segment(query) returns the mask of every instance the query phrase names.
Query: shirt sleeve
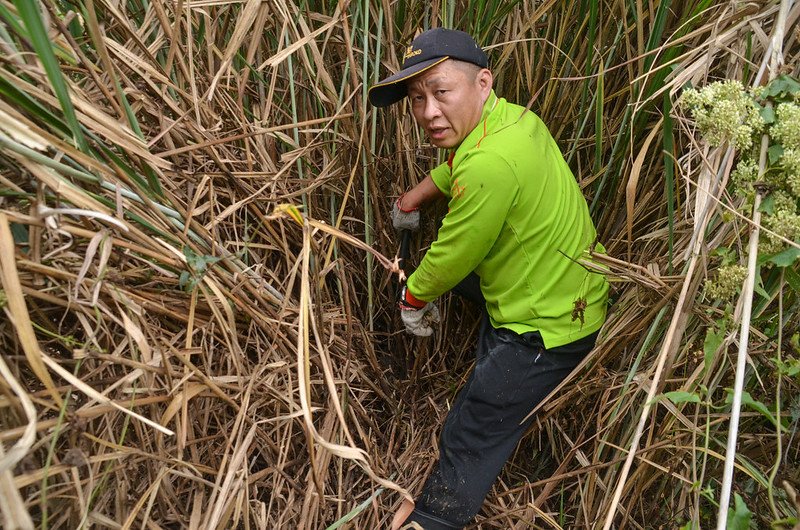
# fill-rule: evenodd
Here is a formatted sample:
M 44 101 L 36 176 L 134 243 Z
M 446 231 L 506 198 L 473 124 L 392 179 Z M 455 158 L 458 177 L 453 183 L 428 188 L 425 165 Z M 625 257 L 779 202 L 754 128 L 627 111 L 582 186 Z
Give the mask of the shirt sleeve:
M 442 163 L 431 171 L 431 177 L 434 183 L 443 194 L 450 197 L 450 166 L 446 163 Z
M 447 194 L 450 198 L 448 213 L 445 217 L 437 236 L 415 272 L 408 278 L 407 286 L 414 296 L 423 301 L 431 301 L 452 288 L 477 267 L 492 248 L 503 227 L 509 210 L 516 200 L 519 188 L 513 172 L 504 159 L 491 152 L 478 151 L 461 162 L 454 171 L 451 187 Z

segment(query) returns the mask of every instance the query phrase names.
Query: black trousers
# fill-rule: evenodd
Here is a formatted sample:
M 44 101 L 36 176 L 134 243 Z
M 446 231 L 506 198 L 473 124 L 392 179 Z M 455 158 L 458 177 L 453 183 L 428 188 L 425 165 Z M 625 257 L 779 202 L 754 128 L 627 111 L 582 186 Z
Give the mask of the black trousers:
M 522 421 L 540 401 L 564 379 L 592 348 L 596 339 L 596 333 L 570 344 L 547 350 L 538 332 L 518 334 L 506 329 L 496 329 L 490 326 L 485 310 L 479 333 L 475 366 L 447 416 L 440 437 L 440 457 L 416 502 L 415 510 L 405 523 L 416 522 L 426 530 L 441 530 L 460 529 L 471 522 L 480 509 L 486 496 L 504 465 L 532 420 Z M 472 275 L 453 291 L 480 304 L 483 300 L 477 285 L 477 276 Z

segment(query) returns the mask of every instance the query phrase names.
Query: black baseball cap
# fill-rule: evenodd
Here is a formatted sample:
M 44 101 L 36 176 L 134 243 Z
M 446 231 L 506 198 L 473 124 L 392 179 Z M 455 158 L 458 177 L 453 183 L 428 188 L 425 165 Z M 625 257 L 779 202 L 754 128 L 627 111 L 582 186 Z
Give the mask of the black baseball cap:
M 461 31 L 442 28 L 435 28 L 422 33 L 414 39 L 403 55 L 402 67 L 399 72 L 378 82 L 369 89 L 368 97 L 371 104 L 378 107 L 384 107 L 399 101 L 408 94 L 404 81 L 448 59 L 455 59 L 471 63 L 483 68 L 488 67 L 488 57 L 469 34 Z

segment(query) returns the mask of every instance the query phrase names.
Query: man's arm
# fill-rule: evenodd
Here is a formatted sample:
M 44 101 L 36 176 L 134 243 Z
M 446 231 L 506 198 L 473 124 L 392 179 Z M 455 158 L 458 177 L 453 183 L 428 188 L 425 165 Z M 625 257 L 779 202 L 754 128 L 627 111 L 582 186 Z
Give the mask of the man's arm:
M 419 183 L 406 193 L 400 197 L 398 204 L 399 208 L 404 211 L 411 211 L 434 199 L 441 198 L 445 196 L 435 184 L 431 176 L 429 175 Z
M 478 151 L 460 164 L 454 176 L 454 193 L 448 204 L 449 208 L 435 239 L 414 273 L 407 279 L 407 287 L 414 297 L 422 301 L 431 301 L 452 288 L 480 264 L 492 248 L 505 223 L 509 210 L 516 199 L 518 188 L 513 170 L 503 158 L 492 152 Z

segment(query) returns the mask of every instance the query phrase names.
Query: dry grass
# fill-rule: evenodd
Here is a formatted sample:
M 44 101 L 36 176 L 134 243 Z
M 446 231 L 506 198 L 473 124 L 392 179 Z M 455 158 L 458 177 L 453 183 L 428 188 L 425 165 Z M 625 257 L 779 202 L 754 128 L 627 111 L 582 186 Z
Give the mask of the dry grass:
M 582 185 L 610 256 L 614 303 L 599 346 L 574 380 L 548 401 L 488 500 L 479 523 L 482 528 L 594 528 L 612 511 L 617 529 L 712 525 L 726 436 L 725 388 L 734 380 L 727 348 L 737 341 L 732 327 L 706 367 L 702 350 L 707 330 L 726 310 L 702 296 L 701 281 L 716 267 L 708 249 L 745 244 L 748 222 L 720 223 L 725 187 L 735 156 L 703 145 L 673 102 L 683 86 L 725 77 L 755 83 L 778 11 L 775 4 L 540 2 L 343 3 L 264 1 L 42 2 L 43 41 L 19 2 L 0 1 L 0 254 L 5 322 L 0 323 L 0 496 L 5 528 L 324 528 L 355 512 L 350 528 L 382 528 L 400 499 L 391 480 L 416 493 L 435 458 L 437 429 L 468 370 L 475 325 L 474 309 L 447 295 L 442 301 L 446 319 L 432 340 L 413 339 L 403 333 L 393 305 L 397 280 L 386 270 L 397 246 L 386 211 L 391 198 L 417 181 L 441 156 L 425 144 L 404 107 L 377 112 L 365 104 L 366 85 L 397 65 L 398 51 L 421 26 L 451 24 L 471 32 L 490 48 L 499 94 L 530 106 L 550 125 Z M 736 484 L 760 526 L 798 512 L 781 480 L 797 484 L 796 416 L 779 432 L 752 410 L 743 418 Z M 751 340 L 752 397 L 774 405 L 777 306 L 785 301 L 784 338 L 797 331 L 796 296 L 765 272 L 766 299 L 759 300 Z M 633 442 L 649 390 L 698 392 L 703 387 L 711 404 L 659 400 L 646 415 L 641 441 Z M 799 7 L 791 10 L 782 45 L 786 70 L 797 75 Z M 415 247 L 424 249 L 444 208 L 434 208 Z M 768 485 L 779 435 L 784 443 L 775 493 Z M 785 380 L 782 407 L 796 409 L 797 381 Z M 626 478 L 621 471 L 632 444 L 636 455 Z M 48 53 L 59 69 L 47 71 Z

